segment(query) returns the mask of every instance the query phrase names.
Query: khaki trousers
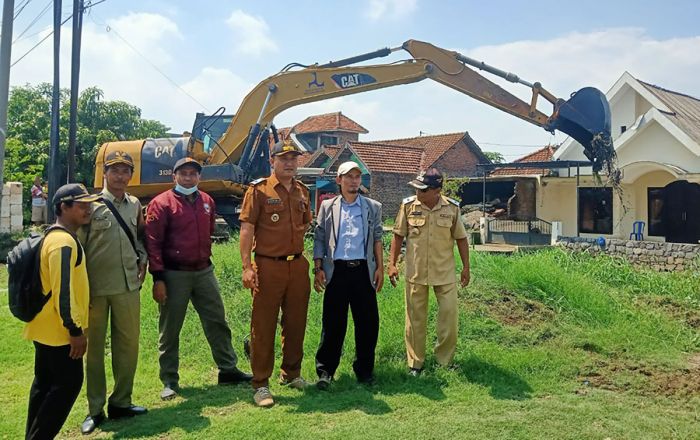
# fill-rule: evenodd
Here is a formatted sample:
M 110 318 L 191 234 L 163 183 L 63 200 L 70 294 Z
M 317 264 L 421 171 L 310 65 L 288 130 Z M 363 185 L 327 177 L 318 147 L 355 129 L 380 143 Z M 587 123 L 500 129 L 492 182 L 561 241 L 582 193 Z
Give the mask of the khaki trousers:
M 226 320 L 224 306 L 220 293 L 219 286 L 213 271 L 213 265 L 205 269 L 197 271 L 183 271 L 165 270 L 164 275 L 167 291 L 167 299 L 165 305 L 159 306 L 160 313 L 159 322 L 159 350 L 160 378 L 163 384 L 179 383 L 179 338 L 190 300 L 199 317 L 214 360 L 220 372 L 231 372 L 237 370 L 237 357 L 232 345 L 230 329 Z
M 429 286 L 406 282 L 406 316 L 405 339 L 409 368 L 423 368 L 426 354 L 426 334 Z M 456 282 L 445 285 L 433 286 L 438 304 L 437 325 L 437 343 L 434 351 L 438 363 L 444 366 L 449 365 L 453 360 L 456 348 L 458 327 L 458 305 L 457 296 L 458 290 Z
M 279 261 L 268 258 L 256 256 L 255 261 L 259 282 L 259 288 L 254 290 L 251 323 L 251 365 L 253 376 L 252 387 L 256 388 L 269 385 L 269 378 L 272 374 L 274 363 L 274 345 L 278 319 L 281 309 L 281 341 L 282 355 L 281 376 L 283 380 L 291 380 L 300 376 L 309 297 L 310 293 L 309 262 L 303 257 L 290 261 Z
M 109 405 L 119 407 L 128 407 L 132 404 L 131 399 L 138 357 L 140 325 L 140 294 L 139 289 L 128 293 L 92 297 L 90 301 L 89 324 L 87 332 L 88 344 L 86 363 L 87 396 L 90 415 L 97 415 L 102 412 L 106 401 L 105 351 L 108 322 L 110 323 L 111 337 L 111 349 L 112 371 L 114 379 L 114 387 L 109 399 Z

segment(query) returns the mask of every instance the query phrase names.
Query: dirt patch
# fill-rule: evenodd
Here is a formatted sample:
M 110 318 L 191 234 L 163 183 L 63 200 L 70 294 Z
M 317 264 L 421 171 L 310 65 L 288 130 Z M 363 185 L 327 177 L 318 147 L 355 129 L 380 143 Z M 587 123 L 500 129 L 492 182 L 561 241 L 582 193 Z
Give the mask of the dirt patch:
M 619 392 L 632 392 L 643 395 L 677 396 L 681 397 L 700 396 L 700 353 L 695 353 L 689 360 L 685 368 L 670 370 L 666 368 L 653 366 L 642 363 L 633 363 L 629 361 L 611 360 L 597 360 L 578 377 L 583 388 L 576 390 L 576 394 L 586 394 L 586 388 L 590 387 Z
M 553 310 L 542 303 L 517 296 L 511 292 L 505 290 L 501 290 L 496 298 L 491 298 L 481 302 L 488 310 L 489 314 L 499 321 L 507 325 L 522 327 L 534 327 L 551 320 L 556 315 Z
M 682 320 L 689 326 L 694 329 L 700 329 L 700 311 L 696 309 L 683 304 L 669 297 L 663 297 L 656 296 L 650 297 L 640 298 L 640 301 L 646 305 L 660 309 L 674 318 Z

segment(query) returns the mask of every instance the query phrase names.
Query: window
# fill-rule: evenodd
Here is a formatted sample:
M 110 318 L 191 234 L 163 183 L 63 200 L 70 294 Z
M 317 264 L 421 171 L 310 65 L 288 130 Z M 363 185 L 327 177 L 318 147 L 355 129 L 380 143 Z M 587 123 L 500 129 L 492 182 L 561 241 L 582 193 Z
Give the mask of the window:
M 321 135 L 320 138 L 320 145 L 337 145 L 338 143 L 338 137 L 336 136 Z
M 612 188 L 579 188 L 579 204 L 578 208 L 579 218 L 579 231 L 583 233 L 608 234 L 612 234 L 613 226 L 613 211 Z
M 648 227 L 648 236 L 665 236 L 665 232 L 663 227 L 662 212 L 664 200 L 663 195 L 663 188 L 654 188 L 650 187 L 647 191 L 647 205 L 648 217 L 647 221 Z

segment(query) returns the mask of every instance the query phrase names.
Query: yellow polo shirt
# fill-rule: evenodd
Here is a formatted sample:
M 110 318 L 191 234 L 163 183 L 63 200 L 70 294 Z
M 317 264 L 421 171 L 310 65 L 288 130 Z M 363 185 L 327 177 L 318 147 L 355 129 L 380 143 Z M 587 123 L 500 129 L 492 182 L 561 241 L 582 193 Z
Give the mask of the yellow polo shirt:
M 79 245 L 70 234 L 62 230 L 54 230 L 47 234 L 42 245 L 40 258 L 41 264 L 40 270 L 42 286 L 44 294 L 51 292 L 51 297 L 34 319 L 25 326 L 23 336 L 27 339 L 51 346 L 61 346 L 70 344 L 70 329 L 74 335 L 79 335 L 87 329 L 88 323 L 89 299 L 89 287 L 84 254 L 81 263 L 76 267 Z

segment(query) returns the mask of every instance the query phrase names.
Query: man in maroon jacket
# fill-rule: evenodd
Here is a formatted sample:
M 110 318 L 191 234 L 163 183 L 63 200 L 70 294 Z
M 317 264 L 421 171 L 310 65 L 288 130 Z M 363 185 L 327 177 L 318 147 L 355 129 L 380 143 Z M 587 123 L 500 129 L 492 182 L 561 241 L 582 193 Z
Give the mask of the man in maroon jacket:
M 150 271 L 154 279 L 153 298 L 159 305 L 159 352 L 160 378 L 164 386 L 160 397 L 165 400 L 175 397 L 178 389 L 179 337 L 190 300 L 199 316 L 215 362 L 219 369 L 218 384 L 249 382 L 253 376 L 237 369 L 237 357 L 231 343 L 231 332 L 226 321 L 224 307 L 211 261 L 211 238 L 215 223 L 215 203 L 209 195 L 196 189 L 200 179 L 201 165 L 190 157 L 178 160 L 173 169 L 175 188 L 160 194 L 148 204 L 146 220 L 146 245 L 149 256 Z

